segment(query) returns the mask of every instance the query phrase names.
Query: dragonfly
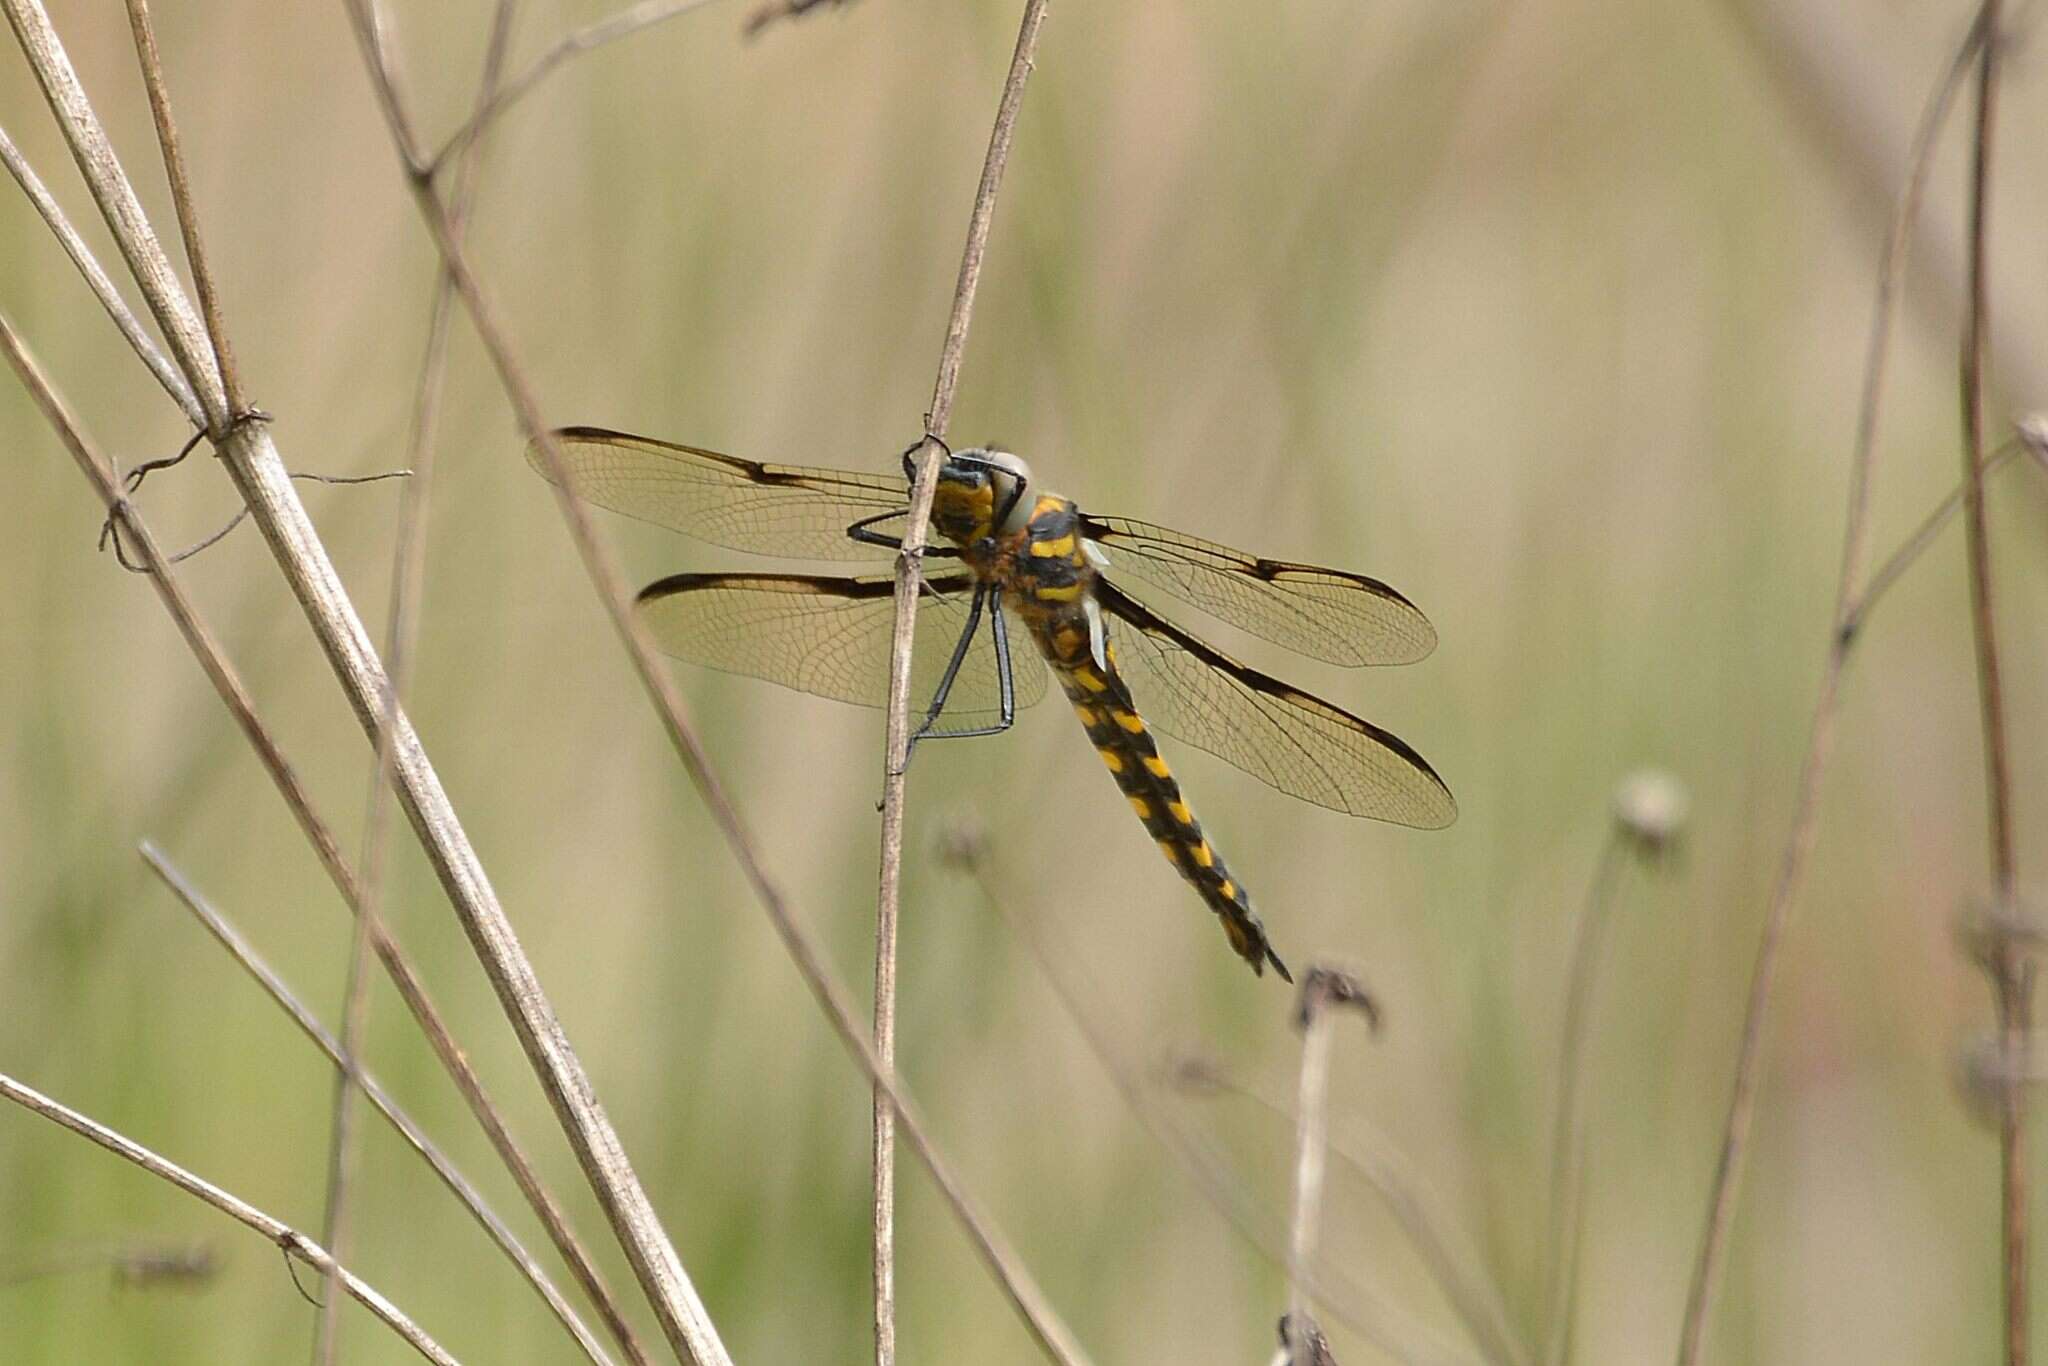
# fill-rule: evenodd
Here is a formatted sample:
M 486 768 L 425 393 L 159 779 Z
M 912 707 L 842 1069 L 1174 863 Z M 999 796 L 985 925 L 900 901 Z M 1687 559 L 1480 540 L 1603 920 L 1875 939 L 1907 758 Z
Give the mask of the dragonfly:
M 924 573 L 911 681 L 924 713 L 911 741 L 998 734 L 1046 693 L 1048 672 L 1057 679 L 1100 757 L 1157 847 L 1220 921 L 1232 948 L 1258 974 L 1268 965 L 1292 982 L 1245 890 L 1206 835 L 1154 740 L 1153 728 L 1212 754 L 1288 795 L 1354 816 L 1431 830 L 1451 824 L 1458 810 L 1449 788 L 1424 758 L 1393 733 L 1242 662 L 1150 606 L 1133 584 L 1296 652 L 1347 667 L 1415 662 L 1433 651 L 1437 634 L 1422 612 L 1389 585 L 1357 573 L 1255 556 L 1146 521 L 1085 513 L 1072 500 L 1039 487 L 1026 461 L 994 446 L 952 451 L 942 445 L 925 556 L 948 564 Z M 765 463 L 604 428 L 575 425 L 554 432 L 566 488 L 586 501 L 723 548 L 793 560 L 860 560 L 900 551 L 919 441 L 903 454 L 903 475 Z M 894 600 L 893 576 L 693 571 L 661 578 L 638 592 L 635 612 L 657 646 L 673 658 L 848 703 L 886 706 Z M 527 458 L 544 477 L 556 476 L 537 441 Z

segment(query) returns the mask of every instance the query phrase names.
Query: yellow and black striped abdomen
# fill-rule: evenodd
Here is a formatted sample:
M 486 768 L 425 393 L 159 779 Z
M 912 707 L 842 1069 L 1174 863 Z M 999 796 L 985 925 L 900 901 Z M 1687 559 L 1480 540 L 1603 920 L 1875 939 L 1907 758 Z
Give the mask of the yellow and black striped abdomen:
M 1243 888 L 1236 882 L 1204 834 L 1115 668 L 1113 653 L 1106 671 L 1090 660 L 1073 665 L 1053 661 L 1064 688 L 1099 755 L 1163 854 L 1218 916 L 1235 951 L 1260 974 L 1269 961 L 1288 982 L 1292 976 L 1272 948 Z

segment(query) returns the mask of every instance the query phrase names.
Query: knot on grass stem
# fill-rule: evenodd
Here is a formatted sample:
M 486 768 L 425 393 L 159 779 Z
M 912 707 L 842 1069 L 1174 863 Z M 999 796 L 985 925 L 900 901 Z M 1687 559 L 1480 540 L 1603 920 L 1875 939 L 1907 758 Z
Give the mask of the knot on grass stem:
M 1958 1059 L 1956 1080 L 1961 1099 L 1971 1117 L 1989 1128 L 1996 1128 L 2008 1103 L 2044 1078 L 2040 1065 L 2035 1061 L 2032 1041 L 2021 1037 L 2015 1047 L 2009 1047 L 2007 1038 L 2000 1034 L 1986 1034 L 1964 1048 Z
M 2010 897 L 1992 896 L 1971 898 L 1957 918 L 1956 935 L 1959 951 L 1987 973 L 1996 973 L 2008 959 L 2016 957 L 2029 960 L 2039 957 L 2048 939 L 2048 916 L 2037 901 L 2017 893 Z

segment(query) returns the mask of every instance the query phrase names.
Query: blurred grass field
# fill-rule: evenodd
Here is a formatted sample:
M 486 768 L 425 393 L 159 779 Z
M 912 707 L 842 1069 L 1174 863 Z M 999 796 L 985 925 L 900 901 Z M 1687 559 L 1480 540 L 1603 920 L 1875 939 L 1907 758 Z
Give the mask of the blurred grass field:
M 1669 1359 L 1698 1234 L 1763 900 L 1783 841 L 1826 636 L 1882 218 L 1762 19 L 1731 4 L 1055 4 L 998 213 L 952 433 L 1007 444 L 1082 505 L 1385 578 L 1430 613 L 1443 645 L 1420 666 L 1352 675 L 1263 650 L 1252 657 L 1396 730 L 1449 779 L 1463 817 L 1436 835 L 1357 822 L 1284 799 L 1198 752 L 1168 751 L 1290 963 L 1336 955 L 1361 966 L 1389 1017 L 1378 1042 L 1342 1041 L 1335 1103 L 1410 1154 L 1525 1324 L 1534 1323 L 1567 937 L 1625 771 L 1655 763 L 1693 792 L 1684 857 L 1659 874 L 1630 873 L 1598 1005 L 1578 1361 Z M 474 841 L 727 1343 L 741 1361 L 860 1361 L 867 1351 L 867 1091 L 806 995 L 640 698 L 478 348 L 457 328 L 411 711 Z M 605 424 L 769 459 L 883 470 L 918 432 L 1017 5 L 865 0 L 739 41 L 743 5 L 717 6 L 573 64 L 507 118 L 489 146 L 472 240 L 553 421 Z M 0 549 L 0 1066 L 307 1229 L 319 1226 L 329 1071 L 144 872 L 133 847 L 155 838 L 330 1020 L 338 1017 L 347 917 L 145 584 L 92 552 L 99 509 L 15 384 L 0 387 L 10 497 Z M 1990 1022 L 1984 981 L 1955 949 L 1954 915 L 1987 885 L 1982 762 L 1957 530 L 1881 605 L 1850 668 L 1813 868 L 1791 932 L 1713 1360 L 1982 1361 L 1996 1343 L 1996 1147 L 1958 1099 L 1955 1058 Z M 1079 964 L 1135 1053 L 1192 1041 L 1286 1095 L 1296 1054 L 1281 986 L 1252 979 L 1137 827 L 1063 708 L 1042 706 L 1001 739 L 922 750 L 912 777 L 900 1044 L 903 1070 L 945 1144 L 1099 1362 L 1266 1360 L 1285 1288 L 1126 1109 L 1027 948 L 934 850 L 960 824 L 984 831 L 1005 899 Z M 359 475 L 399 462 L 434 264 L 337 6 L 234 2 L 158 19 L 235 350 L 293 468 Z M 212 1239 L 226 1263 L 202 1290 L 144 1292 L 81 1273 L 0 1286 L 0 1361 L 301 1360 L 314 1316 L 262 1243 L 80 1141 L 16 1111 L 0 1115 L 0 1261 L 134 1236 Z M 696 722 L 776 875 L 856 987 L 869 979 L 881 716 L 679 667 Z M 367 1128 L 356 1263 L 464 1360 L 566 1360 L 560 1331 L 388 1132 Z M 247 528 L 184 567 L 269 721 L 352 849 L 371 756 L 257 536 Z M 104 447 L 132 465 L 184 435 L 17 195 L 0 214 L 0 298 Z M 2048 856 L 2048 481 L 2015 467 L 1991 493 L 2024 875 Z M 1878 460 L 1872 547 L 1883 556 L 1956 481 L 1955 307 L 1931 268 L 1903 311 Z M 595 1245 L 602 1224 L 423 860 L 398 840 L 387 913 Z M 904 1158 L 899 1243 L 904 1362 L 1038 1359 L 920 1170 Z M 2038 44 L 2013 56 L 1992 262 L 2002 357 L 2048 355 L 2044 74 Z M 1895 186 L 1910 125 L 1970 9 L 1877 3 L 1815 9 L 1824 67 L 1886 116 L 1873 162 Z M 57 20 L 154 212 L 166 207 L 125 23 L 108 6 L 57 5 Z M 515 1199 L 382 981 L 372 1016 L 372 1066 L 510 1214 Z M 392 6 L 421 120 L 450 129 L 470 102 L 489 5 Z M 302 487 L 371 628 L 382 632 L 396 493 Z M 0 120 L 81 220 L 88 206 L 17 53 L 0 60 Z M 1429 1323 L 1456 1332 L 1380 1221 L 1333 1210 L 1332 1246 Z M 233 507 L 227 483 L 203 457 L 149 484 L 143 505 L 167 543 L 210 532 Z M 604 522 L 639 581 L 735 557 L 611 517 Z M 1260 1199 L 1285 1198 L 1284 1132 L 1248 1137 L 1239 1176 Z M 1954 237 L 1964 161 L 1954 136 L 1939 161 L 1929 220 Z M 408 1360 L 403 1347 L 352 1309 L 348 1360 Z M 1993 412 L 2048 406 L 2048 376 L 2018 364 Z M 533 5 L 520 51 L 605 7 Z M 1345 1366 L 1384 1359 L 1333 1322 Z

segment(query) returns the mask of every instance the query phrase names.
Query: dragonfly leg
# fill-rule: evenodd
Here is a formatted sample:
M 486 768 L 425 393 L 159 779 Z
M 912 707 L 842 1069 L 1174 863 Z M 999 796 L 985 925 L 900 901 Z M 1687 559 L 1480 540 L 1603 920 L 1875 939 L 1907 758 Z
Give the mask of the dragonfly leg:
M 871 530 L 874 524 L 903 516 L 903 511 L 893 510 L 864 518 L 849 525 L 846 529 L 847 538 L 858 543 L 893 550 L 902 550 L 902 538 Z M 919 552 L 925 558 L 958 558 L 959 552 L 954 547 L 927 545 Z
M 904 767 L 897 771 L 897 776 L 906 771 L 917 742 L 927 739 L 977 738 L 1003 733 L 1015 723 L 1014 677 L 1001 607 L 988 608 L 998 676 L 999 720 L 991 725 L 941 730 L 935 727 L 977 631 L 984 608 L 996 590 L 984 585 L 977 587 L 969 609 L 969 616 L 925 715 L 906 747 Z

